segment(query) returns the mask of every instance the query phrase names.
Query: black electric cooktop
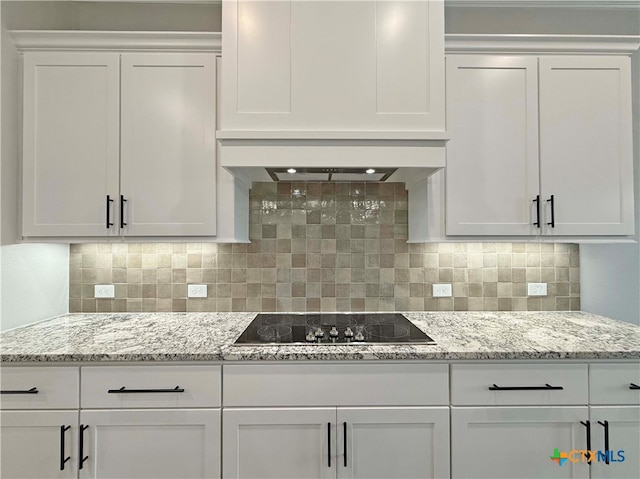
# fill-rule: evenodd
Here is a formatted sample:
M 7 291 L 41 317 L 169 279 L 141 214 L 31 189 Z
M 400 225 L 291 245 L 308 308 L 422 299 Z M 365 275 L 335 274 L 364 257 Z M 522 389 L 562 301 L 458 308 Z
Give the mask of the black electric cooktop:
M 352 344 L 436 344 L 433 340 L 410 322 L 404 315 L 397 313 L 314 313 L 294 313 L 272 314 L 258 314 L 236 341 L 235 345 L 294 344 L 321 344 L 326 345 L 337 344 L 341 345 Z

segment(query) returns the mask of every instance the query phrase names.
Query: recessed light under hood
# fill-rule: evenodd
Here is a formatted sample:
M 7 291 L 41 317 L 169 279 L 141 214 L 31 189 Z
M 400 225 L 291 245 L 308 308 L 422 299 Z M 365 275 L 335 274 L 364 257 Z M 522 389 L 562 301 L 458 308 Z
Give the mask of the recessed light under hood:
M 367 168 L 266 168 L 267 172 L 274 181 L 347 181 L 378 182 L 387 180 L 396 170 L 396 168 L 377 168 L 375 169 Z

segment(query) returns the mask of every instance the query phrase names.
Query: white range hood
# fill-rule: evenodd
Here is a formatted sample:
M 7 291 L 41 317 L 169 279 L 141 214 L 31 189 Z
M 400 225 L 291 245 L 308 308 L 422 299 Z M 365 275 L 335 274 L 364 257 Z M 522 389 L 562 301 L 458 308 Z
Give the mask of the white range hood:
M 397 170 L 387 181 L 419 181 L 445 165 L 445 143 L 448 138 L 445 128 L 444 105 L 444 8 L 442 0 L 397 1 L 393 0 L 293 0 L 289 1 L 257 0 L 223 0 L 223 49 L 220 129 L 217 133 L 221 165 L 244 182 L 273 180 L 266 169 L 281 168 L 376 169 L 391 168 Z

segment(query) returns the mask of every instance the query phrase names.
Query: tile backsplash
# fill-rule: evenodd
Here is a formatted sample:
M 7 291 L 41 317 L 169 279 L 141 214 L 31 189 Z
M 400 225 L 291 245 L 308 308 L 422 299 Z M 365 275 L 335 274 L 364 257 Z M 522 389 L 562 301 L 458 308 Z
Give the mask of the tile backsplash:
M 115 243 L 70 245 L 70 312 L 194 311 L 290 311 L 523 310 L 580 310 L 579 255 L 578 245 L 541 243 L 447 243 L 407 244 L 407 193 L 402 183 L 255 183 L 250 195 L 250 244 L 180 243 Z M 115 299 L 94 299 L 94 284 L 115 284 Z M 432 298 L 432 283 L 452 283 L 453 298 Z M 548 282 L 548 296 L 527 297 L 527 282 Z M 208 284 L 208 298 L 187 298 L 187 284 Z

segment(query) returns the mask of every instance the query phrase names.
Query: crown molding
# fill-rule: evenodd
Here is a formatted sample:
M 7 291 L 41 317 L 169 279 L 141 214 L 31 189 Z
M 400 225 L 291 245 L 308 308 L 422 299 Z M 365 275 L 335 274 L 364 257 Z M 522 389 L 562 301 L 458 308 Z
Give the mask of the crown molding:
M 640 49 L 640 35 L 537 35 L 515 34 L 496 35 L 490 34 L 446 34 L 445 39 L 445 53 L 527 53 L 532 54 L 555 53 L 594 54 L 609 54 L 632 55 Z
M 445 0 L 445 7 L 450 8 L 489 8 L 493 7 L 508 8 L 579 8 L 583 9 L 587 8 L 606 9 L 623 9 L 640 10 L 640 5 L 637 0 Z
M 36 50 L 60 50 L 109 51 L 113 50 L 124 51 L 154 51 L 192 51 L 221 52 L 222 44 L 222 34 L 218 32 L 128 32 L 106 31 L 18 30 L 14 30 L 10 32 L 17 49 L 21 51 Z

